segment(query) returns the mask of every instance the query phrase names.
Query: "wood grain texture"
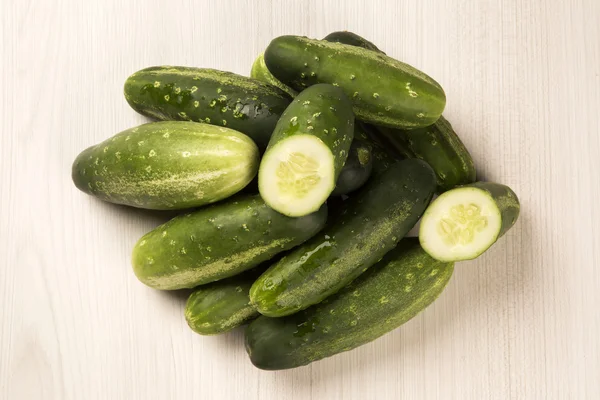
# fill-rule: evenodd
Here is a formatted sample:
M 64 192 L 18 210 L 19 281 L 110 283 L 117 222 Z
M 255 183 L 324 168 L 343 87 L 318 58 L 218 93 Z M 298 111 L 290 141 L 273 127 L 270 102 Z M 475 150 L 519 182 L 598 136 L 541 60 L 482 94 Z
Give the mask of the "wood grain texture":
M 0 2 L 0 127 L 0 399 L 328 399 L 600 399 L 600 183 L 600 3 L 596 0 L 543 1 L 442 0 L 365 2 L 358 0 L 267 1 L 115 0 L 5 0 Z M 143 121 L 128 107 L 122 95 L 122 83 L 131 72 L 150 65 L 169 64 L 212 67 L 247 74 L 254 58 L 275 35 L 301 34 L 317 38 L 344 28 L 365 36 L 389 54 L 425 70 L 445 87 L 448 99 L 446 114 L 471 150 L 482 178 L 510 184 L 522 199 L 522 214 L 517 226 L 480 259 L 460 264 L 450 285 L 437 302 L 405 326 L 357 350 L 292 371 L 262 372 L 248 362 L 240 331 L 220 337 L 199 337 L 186 326 L 182 313 L 185 296 L 154 291 L 137 282 L 128 263 L 135 240 L 168 216 L 104 204 L 77 191 L 70 180 L 71 161 L 84 148 Z

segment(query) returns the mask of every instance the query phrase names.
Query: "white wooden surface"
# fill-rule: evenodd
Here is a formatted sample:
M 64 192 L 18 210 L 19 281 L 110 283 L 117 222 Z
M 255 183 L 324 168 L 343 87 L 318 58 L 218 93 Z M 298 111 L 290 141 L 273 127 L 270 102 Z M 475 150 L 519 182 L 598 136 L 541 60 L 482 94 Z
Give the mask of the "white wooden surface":
M 376 1 L 160 0 L 0 0 L 0 56 L 0 399 L 350 399 L 600 399 L 600 50 L 600 2 L 596 0 L 476 0 Z M 275 35 L 301 34 L 316 38 L 343 28 L 364 35 L 392 55 L 425 70 L 445 87 L 448 98 L 446 114 L 471 150 L 482 178 L 508 183 L 521 196 L 522 214 L 517 226 L 490 251 L 476 261 L 461 263 L 447 290 L 435 304 L 405 326 L 364 347 L 297 370 L 267 373 L 254 368 L 246 358 L 241 330 L 221 337 L 200 337 L 189 330 L 182 316 L 184 296 L 156 292 L 137 282 L 129 266 L 129 253 L 136 240 L 165 217 L 104 204 L 78 192 L 70 181 L 70 164 L 80 150 L 144 120 L 127 107 L 121 88 L 127 75 L 145 66 L 167 64 L 213 67 L 247 74 L 254 58 Z

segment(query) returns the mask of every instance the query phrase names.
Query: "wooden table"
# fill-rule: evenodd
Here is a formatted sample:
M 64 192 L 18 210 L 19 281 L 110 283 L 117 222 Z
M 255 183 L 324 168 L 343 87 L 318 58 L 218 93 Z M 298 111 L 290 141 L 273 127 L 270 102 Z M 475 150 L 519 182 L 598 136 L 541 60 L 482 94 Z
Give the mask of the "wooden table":
M 465 1 L 453 0 L 400 1 L 320 0 L 301 1 L 77 0 L 2 0 L 0 8 L 0 90 L 0 374 L 0 399 L 327 399 L 600 399 L 600 2 L 596 0 Z M 342 28 L 354 31 L 377 43 L 386 52 L 427 72 L 444 86 L 449 101 L 445 113 L 471 151 L 481 178 L 509 184 L 519 195 L 523 209 L 518 224 L 486 254 L 475 261 L 461 263 L 446 291 L 431 307 L 403 327 L 359 349 L 295 370 L 269 373 L 255 369 L 246 357 L 241 330 L 219 337 L 200 337 L 188 328 L 181 313 L 185 297 L 151 290 L 135 280 L 128 259 L 135 240 L 164 219 L 161 215 L 106 204 L 78 192 L 70 180 L 71 163 L 80 150 L 145 120 L 129 108 L 121 92 L 127 75 L 146 66 L 166 64 L 211 67 L 247 74 L 256 55 L 278 34 L 299 34 L 318 38 Z

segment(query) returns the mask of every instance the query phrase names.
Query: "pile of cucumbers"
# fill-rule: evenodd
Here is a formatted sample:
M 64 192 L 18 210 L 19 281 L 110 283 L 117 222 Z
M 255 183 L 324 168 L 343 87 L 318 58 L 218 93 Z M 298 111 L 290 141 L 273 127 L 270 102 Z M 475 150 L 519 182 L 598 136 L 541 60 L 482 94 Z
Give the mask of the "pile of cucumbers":
M 270 370 L 293 368 L 360 346 L 398 327 L 422 311 L 438 297 L 452 277 L 454 262 L 478 257 L 515 224 L 520 210 L 516 194 L 505 184 L 477 181 L 473 159 L 443 114 L 446 98 L 442 87 L 428 75 L 383 53 L 372 43 L 352 32 L 335 32 L 320 40 L 288 35 L 275 38 L 252 66 L 250 78 L 218 70 L 170 66 L 150 67 L 132 74 L 125 83 L 125 98 L 134 110 L 157 121 L 129 129 L 81 152 L 73 164 L 72 178 L 79 190 L 109 202 L 153 210 L 186 210 L 142 237 L 133 248 L 132 262 L 135 275 L 147 286 L 162 290 L 194 288 L 185 307 L 185 319 L 195 332 L 205 335 L 219 334 L 249 322 L 246 332 L 246 349 L 254 366 Z M 421 220 L 418 239 L 404 237 Z

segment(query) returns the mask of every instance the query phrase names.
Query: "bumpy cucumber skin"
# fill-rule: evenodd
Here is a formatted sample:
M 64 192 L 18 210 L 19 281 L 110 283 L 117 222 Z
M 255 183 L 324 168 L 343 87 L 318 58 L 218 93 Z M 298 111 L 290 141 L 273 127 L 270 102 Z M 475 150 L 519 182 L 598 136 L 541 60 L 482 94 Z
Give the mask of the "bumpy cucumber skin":
M 427 162 L 432 167 L 438 178 L 438 192 L 443 192 L 460 185 L 476 182 L 476 172 L 472 158 L 468 151 L 450 124 L 444 117 L 440 115 L 440 119 L 428 127 L 406 130 L 402 130 L 383 127 L 379 128 L 380 134 L 374 134 L 387 145 L 393 153 L 401 158 L 420 158 Z M 385 54 L 371 42 L 354 33 L 346 31 L 332 33 L 324 38 L 324 40 L 352 45 Z
M 258 148 L 250 138 L 234 130 L 203 124 L 170 121 L 145 124 L 122 132 L 103 142 L 87 149 L 78 155 L 72 166 L 72 178 L 77 188 L 88 194 L 109 202 L 143 208 L 161 210 L 192 208 L 209 204 L 231 196 L 246 186 L 257 173 L 259 161 Z
M 244 324 L 260 315 L 254 306 L 250 303 L 249 290 L 258 274 L 251 270 L 250 272 L 233 278 L 200 287 L 191 294 L 186 303 L 185 310 L 185 318 L 190 328 L 195 332 L 202 335 L 211 335 L 222 334 Z
M 284 84 L 272 75 L 268 69 L 264 61 L 264 55 L 265 54 L 261 53 L 254 62 L 251 69 L 250 77 L 261 81 L 277 87 L 285 92 L 292 98 L 297 96 L 298 92 L 294 90 L 288 86 Z
M 276 370 L 298 367 L 357 347 L 374 340 L 407 322 L 431 304 L 442 292 L 451 278 L 455 264 L 434 260 L 421 248 L 416 238 L 405 238 L 377 264 L 335 295 L 319 304 L 294 315 L 282 318 L 259 317 L 248 326 L 245 336 L 246 349 L 252 362 L 256 367 L 267 370 Z
M 509 187 L 502 184 L 490 182 L 477 182 L 460 187 L 474 187 L 486 191 L 494 200 L 501 214 L 501 218 L 502 222 L 498 238 L 504 235 L 516 222 L 520 213 L 520 202 L 515 192 Z
M 376 45 L 364 38 L 352 32 L 346 31 L 337 31 L 329 34 L 323 38 L 323 40 L 331 42 L 341 43 L 354 46 L 363 48 L 385 54 L 384 52 L 379 49 Z
M 327 217 L 327 209 L 325 205 L 315 213 L 299 218 L 290 218 L 278 213 L 267 206 L 258 195 L 241 197 L 184 215 L 179 216 L 149 232 L 140 239 L 133 250 L 132 261 L 134 272 L 140 281 L 153 288 L 167 290 L 190 288 L 233 276 L 269 260 L 279 253 L 290 249 L 302 243 L 319 232 L 325 225 Z
M 278 88 L 257 80 L 228 72 L 208 69 L 172 66 L 158 66 L 140 70 L 129 77 L 124 86 L 125 98 L 133 109 L 143 115 L 160 120 L 176 120 L 200 122 L 231 128 L 246 134 L 263 150 L 267 145 L 271 134 L 279 118 L 290 102 L 289 96 Z
M 281 36 L 273 40 L 265 51 L 265 62 L 269 70 L 279 80 L 297 90 L 319 83 L 330 83 L 343 89 L 353 103 L 356 117 L 369 123 L 396 128 L 414 128 L 427 126 L 435 122 L 443 112 L 446 102 L 445 93 L 439 84 L 427 75 L 408 65 L 377 52 L 345 44 L 316 40 L 294 36 Z
M 424 160 L 433 168 L 438 180 L 438 192 L 443 192 L 458 186 L 476 182 L 476 171 L 472 157 L 448 121 L 443 116 L 437 121 L 428 127 L 410 130 L 397 130 L 386 128 L 379 128 L 383 136 L 388 140 L 390 145 L 404 158 L 418 158 Z
M 346 195 L 358 189 L 365 184 L 370 177 L 373 165 L 372 145 L 359 139 L 354 138 L 350 148 L 348 157 L 336 182 L 336 186 L 331 195 L 336 196 Z
M 339 290 L 381 259 L 414 226 L 425 210 L 431 199 L 436 187 L 435 175 L 429 166 L 421 160 L 405 160 L 391 165 L 385 172 L 371 179 L 358 193 L 343 204 L 338 217 L 322 232 L 285 256 L 260 276 L 251 288 L 250 297 L 261 314 L 273 317 L 289 315 L 318 303 Z
M 306 89 L 296 97 L 282 115 L 272 135 L 266 153 L 281 141 L 296 135 L 312 135 L 318 138 L 329 147 L 334 158 L 335 180 L 344 166 L 354 135 L 354 117 L 351 103 L 343 91 L 336 87 L 328 84 L 319 84 Z

